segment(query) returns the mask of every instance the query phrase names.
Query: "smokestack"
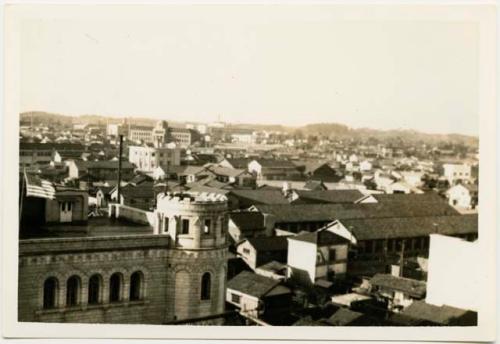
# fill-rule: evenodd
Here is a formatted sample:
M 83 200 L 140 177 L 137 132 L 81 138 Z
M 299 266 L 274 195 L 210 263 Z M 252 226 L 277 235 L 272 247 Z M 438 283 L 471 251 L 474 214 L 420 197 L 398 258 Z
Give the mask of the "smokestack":
M 122 160 L 122 150 L 123 140 L 123 136 L 121 133 L 119 136 L 119 148 L 118 167 L 118 176 L 117 193 L 117 197 L 118 203 L 121 203 L 121 180 Z

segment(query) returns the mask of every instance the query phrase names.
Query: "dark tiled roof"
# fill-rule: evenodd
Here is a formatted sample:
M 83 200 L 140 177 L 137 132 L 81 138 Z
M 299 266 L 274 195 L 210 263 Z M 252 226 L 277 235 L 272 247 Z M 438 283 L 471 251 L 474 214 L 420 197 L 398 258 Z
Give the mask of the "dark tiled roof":
M 77 150 L 82 151 L 86 149 L 82 144 L 78 143 L 45 143 L 25 142 L 20 142 L 20 150 L 50 150 L 54 149 L 59 151 L 68 150 Z
M 289 160 L 285 160 L 265 159 L 256 159 L 256 160 L 262 167 L 267 168 L 282 168 L 297 169 L 297 166 L 290 161 Z
M 359 190 L 319 190 L 315 191 L 303 190 L 295 190 L 294 192 L 299 196 L 299 200 L 308 201 L 311 203 L 353 203 L 364 196 Z
M 453 215 L 460 214 L 445 202 L 441 201 L 439 202 L 428 202 L 418 203 L 412 202 L 387 202 L 375 203 L 353 204 L 333 204 L 329 203 L 325 204 L 256 204 L 255 207 L 261 212 L 271 214 L 276 217 L 276 222 L 288 223 L 297 222 L 311 222 L 330 221 L 336 219 L 348 219 L 404 217 L 436 216 Z
M 402 292 L 412 297 L 420 299 L 424 297 L 426 292 L 426 283 L 422 281 L 415 280 L 407 278 L 399 277 L 388 274 L 377 274 L 371 278 L 370 283 L 375 286 Z
M 350 242 L 345 238 L 340 236 L 327 230 L 316 231 L 316 232 L 297 234 L 299 235 L 290 238 L 291 240 L 295 240 L 307 242 L 316 244 L 321 247 L 321 246 L 334 245 L 347 244 Z
M 400 313 L 403 315 L 418 319 L 426 320 L 433 323 L 443 325 L 449 325 L 460 321 L 460 319 L 467 321 L 469 325 L 475 325 L 474 322 L 477 322 L 477 313 L 472 311 L 452 307 L 445 305 L 441 306 L 437 306 L 421 301 L 415 301 Z
M 214 174 L 224 176 L 232 177 L 236 177 L 246 172 L 246 170 L 240 169 L 230 168 L 219 166 L 210 166 L 206 168 L 214 173 Z
M 304 187 L 305 189 L 312 190 L 326 190 L 327 188 L 323 182 L 318 180 L 309 180 L 305 183 Z
M 368 218 L 339 220 L 349 231 L 351 231 L 358 240 L 368 240 L 386 238 L 399 238 L 425 236 L 432 234 L 454 235 L 471 234 L 478 232 L 478 217 L 476 213 L 471 215 L 439 216 L 421 217 L 389 218 Z
M 247 169 L 248 165 L 248 163 L 252 160 L 245 158 L 227 158 L 229 159 L 225 159 L 236 169 Z
M 239 229 L 243 231 L 247 231 L 262 230 L 264 227 L 264 215 L 259 212 L 241 211 L 243 212 L 232 212 L 229 214 L 230 218 L 233 222 Z
M 377 201 L 382 203 L 393 202 L 400 202 L 418 204 L 430 202 L 435 203 L 447 203 L 437 193 L 433 192 L 418 194 L 397 194 L 399 193 L 391 194 L 374 194 L 372 195 Z
M 352 324 L 357 320 L 358 320 L 365 315 L 362 313 L 356 312 L 345 308 L 341 308 L 335 312 L 331 317 L 325 320 L 325 324 L 326 323 L 333 326 L 346 326 Z
M 59 150 L 57 151 L 61 157 L 65 159 L 74 158 L 78 159 L 82 157 L 83 151 L 83 150 Z
M 273 237 L 263 237 L 251 238 L 247 239 L 250 244 L 258 251 L 283 251 L 287 250 L 288 246 L 288 242 L 286 237 L 282 236 L 277 236 Z
M 260 298 L 260 297 L 264 296 L 272 289 L 277 286 L 281 282 L 274 279 L 266 277 L 247 271 L 243 271 L 227 282 L 227 289 L 231 289 L 236 290 L 245 294 Z
M 255 204 L 289 204 L 288 200 L 284 196 L 281 189 L 272 190 L 266 189 L 264 190 L 232 190 L 230 194 L 236 197 L 236 198 L 240 198 L 245 199 L 251 202 L 255 202 Z
M 75 162 L 79 169 L 114 169 L 118 170 L 119 161 L 117 160 L 105 160 L 101 161 L 75 161 Z M 134 165 L 131 163 L 127 161 L 122 160 L 122 169 L 134 169 Z
M 153 184 L 152 182 L 145 182 L 136 186 L 131 185 L 127 185 L 121 188 L 121 194 L 126 198 L 149 198 L 153 199 L 154 197 Z

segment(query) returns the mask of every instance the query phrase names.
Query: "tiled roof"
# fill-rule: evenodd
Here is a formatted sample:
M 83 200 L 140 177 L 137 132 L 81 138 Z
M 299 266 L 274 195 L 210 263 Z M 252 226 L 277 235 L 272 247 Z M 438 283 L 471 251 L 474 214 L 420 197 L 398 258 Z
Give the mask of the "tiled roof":
M 299 201 L 301 200 L 312 203 L 353 203 L 364 196 L 359 190 L 310 190 L 296 190 L 294 191 L 299 197 Z
M 306 242 L 313 243 L 321 247 L 321 246 L 334 245 L 347 244 L 350 242 L 345 238 L 340 236 L 327 230 L 322 230 L 314 232 L 298 234 L 297 236 L 291 237 L 288 239 L 293 240 L 302 241 Z
M 437 193 L 433 192 L 427 192 L 429 193 L 417 194 L 412 193 L 406 194 L 402 194 L 398 193 L 392 194 L 373 194 L 373 197 L 379 202 L 401 202 L 419 204 L 426 202 L 447 203 Z
M 54 149 L 59 151 L 66 150 L 77 150 L 82 151 L 86 149 L 82 144 L 78 143 L 46 143 L 24 142 L 20 142 L 20 150 L 50 150 Z
M 264 216 L 262 213 L 258 212 L 244 211 L 239 212 L 233 212 L 229 213 L 230 218 L 235 225 L 242 231 L 247 231 L 262 230 L 264 227 Z
M 425 236 L 432 234 L 454 235 L 471 234 L 478 232 L 478 217 L 476 213 L 469 215 L 441 216 L 417 217 L 391 218 L 367 218 L 339 220 L 349 231 L 351 231 L 358 240 L 368 240 L 386 238 L 399 238 Z
M 220 166 L 210 166 L 206 168 L 211 171 L 217 175 L 227 176 L 232 177 L 236 177 L 246 172 L 246 170 L 240 169 L 229 168 Z
M 252 159 L 242 158 L 227 158 L 226 160 L 236 169 L 247 169 L 248 165 L 248 164 L 251 160 Z
M 323 182 L 318 180 L 309 180 L 305 183 L 304 188 L 304 189 L 313 190 L 322 190 L 327 189 L 327 188 Z
M 267 189 L 265 190 L 232 190 L 230 194 L 236 197 L 236 198 L 240 198 L 245 199 L 256 204 L 289 204 L 288 200 L 285 197 L 280 189 L 272 190 Z
M 119 162 L 118 160 L 105 160 L 101 161 L 75 161 L 75 162 L 79 169 L 87 170 L 90 169 L 114 169 L 118 170 Z M 122 160 L 122 169 L 134 169 L 134 165 L 131 163 L 127 161 Z
M 418 319 L 422 319 L 436 324 L 445 325 L 449 325 L 461 319 L 465 320 L 469 320 L 469 326 L 477 322 L 477 313 L 472 311 L 452 307 L 445 305 L 441 306 L 437 306 L 421 301 L 415 301 L 400 313 L 403 315 Z
M 280 283 L 280 281 L 270 278 L 266 277 L 247 271 L 243 271 L 228 281 L 227 285 L 227 289 L 233 289 L 245 294 L 260 298 L 265 295 Z
M 121 188 L 120 193 L 126 198 L 149 198 L 153 199 L 154 197 L 153 184 L 152 182 L 144 182 L 144 183 L 134 186 L 129 184 Z
M 288 246 L 288 242 L 286 237 L 282 236 L 277 236 L 273 237 L 263 237 L 251 238 L 247 239 L 250 244 L 258 251 L 280 251 L 287 250 Z
M 418 217 L 423 216 L 434 216 L 455 215 L 460 214 L 446 203 L 442 202 L 425 202 L 421 203 L 399 202 L 366 203 L 354 204 L 333 204 L 329 203 L 325 204 L 256 204 L 255 207 L 261 212 L 271 214 L 276 217 L 276 222 L 283 222 L 287 223 L 296 222 L 313 222 L 328 221 L 336 219 L 386 218 Z
M 412 297 L 420 299 L 424 297 L 426 292 L 426 284 L 425 282 L 407 278 L 399 277 L 388 274 L 377 274 L 371 278 L 370 282 L 373 286 L 380 287 L 397 291 L 400 291 Z
M 297 169 L 297 166 L 290 161 L 289 160 L 285 160 L 265 159 L 256 159 L 256 160 L 262 167 L 267 168 L 284 168 Z

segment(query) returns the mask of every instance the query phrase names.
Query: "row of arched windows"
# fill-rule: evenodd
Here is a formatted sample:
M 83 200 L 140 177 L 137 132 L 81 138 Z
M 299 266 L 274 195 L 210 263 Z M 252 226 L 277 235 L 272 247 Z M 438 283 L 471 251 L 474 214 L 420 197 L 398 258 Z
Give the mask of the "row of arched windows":
M 44 281 L 43 290 L 43 309 L 50 309 L 58 306 L 59 292 L 59 280 L 55 277 L 49 277 Z M 81 305 L 82 285 L 81 277 L 73 275 L 66 280 L 66 307 Z M 88 305 L 96 305 L 103 302 L 103 277 L 99 274 L 94 274 L 89 278 L 88 285 Z M 124 284 L 124 279 L 123 274 L 116 272 L 111 275 L 109 279 L 109 302 L 119 302 L 123 300 Z M 143 299 L 144 281 L 144 276 L 141 271 L 137 271 L 131 274 L 130 278 L 129 301 L 135 301 Z

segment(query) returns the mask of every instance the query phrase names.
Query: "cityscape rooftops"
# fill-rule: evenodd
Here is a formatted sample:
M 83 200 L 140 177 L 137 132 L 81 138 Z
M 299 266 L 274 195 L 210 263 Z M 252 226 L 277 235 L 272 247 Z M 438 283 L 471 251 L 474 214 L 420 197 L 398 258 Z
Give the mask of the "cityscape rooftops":
M 478 232 L 478 218 L 477 214 L 471 214 L 467 215 L 445 216 L 411 217 L 387 218 L 369 218 L 351 219 L 339 220 L 349 231 L 351 231 L 358 240 L 368 240 L 386 238 L 398 238 L 427 236 L 430 234 L 459 235 L 474 234 Z
M 425 296 L 426 290 L 426 284 L 425 282 L 412 279 L 395 276 L 388 274 L 377 274 L 369 280 L 372 286 L 379 287 L 396 291 L 400 291 L 412 297 L 416 298 L 421 299 Z

